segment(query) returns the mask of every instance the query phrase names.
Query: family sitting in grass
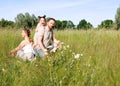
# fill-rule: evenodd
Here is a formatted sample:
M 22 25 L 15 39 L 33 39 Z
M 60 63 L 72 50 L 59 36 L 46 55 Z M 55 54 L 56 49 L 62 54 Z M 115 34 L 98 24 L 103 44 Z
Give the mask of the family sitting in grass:
M 38 56 L 42 58 L 49 54 L 51 52 L 55 52 L 58 47 L 59 49 L 60 45 L 60 41 L 55 38 L 53 31 L 53 29 L 55 25 L 55 19 L 53 18 L 49 18 L 46 24 L 46 20 L 45 17 L 47 16 L 39 16 L 39 22 L 35 30 L 34 38 L 34 42 L 33 43 L 30 37 L 30 30 L 26 28 L 23 28 L 22 32 L 22 36 L 24 39 L 15 49 L 11 50 L 10 54 L 11 56 L 15 56 L 24 59 L 22 60 L 27 60 L 32 61 L 36 59 L 36 56 Z

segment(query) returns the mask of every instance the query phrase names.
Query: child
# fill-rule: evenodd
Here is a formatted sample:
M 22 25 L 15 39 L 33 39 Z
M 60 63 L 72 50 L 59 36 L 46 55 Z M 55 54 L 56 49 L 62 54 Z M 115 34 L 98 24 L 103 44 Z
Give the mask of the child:
M 45 16 L 46 18 L 45 14 L 44 16 L 38 16 L 39 18 L 39 22 L 35 30 L 34 41 L 33 48 L 38 47 L 39 47 L 38 42 L 38 38 L 40 34 L 39 32 L 44 31 L 44 30 L 46 23 L 46 21 Z
M 10 54 L 11 56 L 15 56 L 16 53 L 16 56 L 22 58 L 23 60 L 27 60 L 26 59 L 30 61 L 35 60 L 35 55 L 33 50 L 32 43 L 30 37 L 30 30 L 26 28 L 25 27 L 22 31 L 22 36 L 24 39 L 15 49 L 11 50 Z

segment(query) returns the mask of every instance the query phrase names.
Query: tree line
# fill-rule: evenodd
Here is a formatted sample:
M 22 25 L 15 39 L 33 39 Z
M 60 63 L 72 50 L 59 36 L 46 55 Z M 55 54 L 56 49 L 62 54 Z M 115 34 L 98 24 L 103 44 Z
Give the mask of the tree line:
M 18 28 L 23 27 L 34 28 L 36 27 L 39 20 L 38 19 L 34 14 L 30 15 L 27 11 L 25 14 L 21 13 L 20 13 L 15 17 L 15 21 L 11 21 L 5 20 L 3 17 L 0 21 L 0 27 L 5 28 L 3 27 Z M 80 20 L 78 25 L 76 25 L 70 20 L 61 20 L 63 21 L 59 20 L 56 20 L 56 24 L 55 28 L 59 30 L 68 29 L 82 29 L 86 30 L 88 29 L 92 29 L 94 28 L 92 24 L 84 19 Z M 107 19 L 103 21 L 102 21 L 100 25 L 98 25 L 97 29 L 118 29 L 116 30 L 120 29 L 120 6 L 117 10 L 115 17 L 115 21 L 108 19 Z

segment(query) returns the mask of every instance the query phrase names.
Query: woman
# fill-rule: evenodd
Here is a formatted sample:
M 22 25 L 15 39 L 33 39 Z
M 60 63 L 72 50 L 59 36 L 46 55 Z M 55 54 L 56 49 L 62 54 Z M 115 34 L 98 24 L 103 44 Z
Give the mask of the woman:
M 38 47 L 39 47 L 38 42 L 38 38 L 40 34 L 41 30 L 43 32 L 46 24 L 46 20 L 45 17 L 47 16 L 43 15 L 45 16 L 38 16 L 39 20 L 39 24 L 38 22 L 37 26 L 35 30 L 34 41 L 33 48 Z
M 32 42 L 30 38 L 30 30 L 26 28 L 25 27 L 22 31 L 22 37 L 25 39 L 17 46 L 19 47 L 14 48 L 16 49 L 11 50 L 10 54 L 11 56 L 15 56 L 16 53 L 18 54 L 16 56 L 22 58 L 24 60 L 29 60 L 30 61 L 35 60 L 35 56 L 32 46 Z

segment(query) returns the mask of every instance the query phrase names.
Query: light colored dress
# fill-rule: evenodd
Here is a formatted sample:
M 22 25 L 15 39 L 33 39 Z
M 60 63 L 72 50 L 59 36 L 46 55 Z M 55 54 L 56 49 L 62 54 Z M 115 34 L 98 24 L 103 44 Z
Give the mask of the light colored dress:
M 34 42 L 35 46 L 34 47 L 35 55 L 41 57 L 41 58 L 44 57 L 44 52 L 41 50 L 39 45 L 38 42 L 40 36 L 43 36 L 44 31 L 45 27 L 46 26 L 41 26 L 40 23 L 38 23 L 37 28 L 37 30 L 39 31 L 35 32 L 34 37 Z
M 32 61 L 36 59 L 35 56 L 35 52 L 34 51 L 31 43 L 28 44 L 22 48 L 22 49 L 17 52 L 17 57 L 24 59 L 22 60 L 27 60 Z
M 40 25 L 40 23 L 38 23 L 37 28 L 37 30 L 39 31 L 35 32 L 34 37 L 35 38 L 33 38 L 35 43 L 35 47 L 39 48 L 37 47 L 39 47 L 38 44 L 38 40 L 39 36 L 43 35 L 42 34 L 40 34 L 44 32 L 44 28 L 46 27 Z

